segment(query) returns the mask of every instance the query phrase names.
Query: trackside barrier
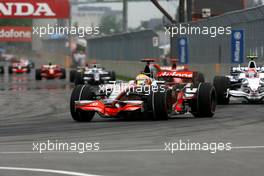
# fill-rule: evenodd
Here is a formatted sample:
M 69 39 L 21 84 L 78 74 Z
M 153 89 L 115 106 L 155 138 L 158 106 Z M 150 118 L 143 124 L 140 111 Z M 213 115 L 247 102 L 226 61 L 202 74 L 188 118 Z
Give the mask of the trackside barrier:
M 116 74 L 128 77 L 132 77 L 133 78 L 142 71 L 143 71 L 145 64 L 138 61 L 134 61 L 114 60 L 116 61 L 108 60 L 97 60 L 97 63 L 102 64 L 106 69 L 111 70 L 115 70 Z M 236 66 L 238 65 L 228 64 L 189 64 L 189 69 L 194 71 L 198 71 L 203 73 L 206 79 L 206 81 L 212 82 L 215 75 L 224 75 L 229 74 L 231 65 L 232 66 Z M 258 66 L 264 65 L 264 63 L 262 62 L 257 62 Z

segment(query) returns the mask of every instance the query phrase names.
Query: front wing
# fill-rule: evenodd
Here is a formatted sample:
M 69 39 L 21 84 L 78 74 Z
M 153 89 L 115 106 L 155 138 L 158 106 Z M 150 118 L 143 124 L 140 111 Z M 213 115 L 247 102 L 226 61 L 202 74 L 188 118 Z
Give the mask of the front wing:
M 134 100 L 136 101 L 117 101 L 110 104 L 104 104 L 102 101 L 98 100 L 82 100 L 78 101 L 75 101 L 75 108 L 78 109 L 85 111 L 94 111 L 104 116 L 109 116 L 113 117 L 118 115 L 120 112 L 127 111 L 134 111 L 139 110 L 143 111 L 144 110 L 143 106 L 144 102 L 142 101 Z

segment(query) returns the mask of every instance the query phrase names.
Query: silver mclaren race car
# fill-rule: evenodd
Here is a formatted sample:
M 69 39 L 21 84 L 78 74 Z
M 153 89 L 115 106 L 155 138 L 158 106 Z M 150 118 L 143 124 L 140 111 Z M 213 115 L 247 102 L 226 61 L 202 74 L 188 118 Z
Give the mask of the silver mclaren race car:
M 261 102 L 264 98 L 264 66 L 258 67 L 255 61 L 254 60 L 258 57 L 254 56 L 248 56 L 249 62 L 247 67 L 243 66 L 231 67 L 230 75 L 224 76 L 216 76 L 214 79 L 214 84 L 217 94 L 217 100 L 218 104 L 228 104 L 230 99 L 230 97 L 241 98 L 251 103 Z

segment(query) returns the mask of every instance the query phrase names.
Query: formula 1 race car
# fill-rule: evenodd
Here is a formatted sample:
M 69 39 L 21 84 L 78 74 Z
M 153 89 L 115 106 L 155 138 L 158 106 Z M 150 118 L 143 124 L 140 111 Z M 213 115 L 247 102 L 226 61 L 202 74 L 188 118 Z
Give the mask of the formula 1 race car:
M 214 79 L 214 85 L 216 89 L 217 95 L 217 100 L 218 104 L 228 104 L 230 100 L 230 97 L 241 98 L 247 101 L 252 103 L 256 102 L 260 102 L 263 100 L 264 96 L 264 67 L 257 67 L 256 63 L 254 60 L 258 57 L 254 56 L 249 56 L 248 59 L 250 60 L 247 67 L 243 67 L 239 65 L 238 67 L 231 67 L 230 75 L 224 76 L 216 76 Z
M 23 59 L 18 59 L 20 60 L 15 60 L 11 62 L 11 64 L 8 69 L 9 74 L 16 73 L 30 73 L 31 71 L 31 62 L 30 64 L 29 60 Z
M 209 83 L 204 82 L 204 78 L 201 73 L 187 70 L 173 71 L 175 70 L 163 70 L 157 74 L 157 79 L 160 81 L 164 81 L 166 86 L 172 90 L 172 100 L 173 104 L 172 109 L 173 114 L 181 114 L 190 113 L 196 117 L 211 117 L 214 115 L 216 106 L 216 95 L 215 88 Z
M 51 79 L 59 78 L 60 79 L 65 79 L 66 77 L 66 72 L 64 68 L 62 68 L 58 65 L 54 65 L 50 63 L 47 65 L 42 65 L 40 69 L 36 69 L 36 71 L 35 76 L 36 80 L 41 80 L 42 78 Z
M 71 70 L 70 73 L 70 81 L 75 83 L 75 85 L 89 84 L 93 85 L 97 85 L 107 83 L 110 81 L 114 81 L 116 80 L 116 76 L 114 71 L 106 71 L 104 68 L 97 64 L 91 64 L 85 67 L 80 67 L 76 70 Z
M 94 116 L 95 112 L 104 117 L 117 117 L 128 114 L 135 113 L 150 117 L 154 120 L 167 120 L 170 114 L 182 114 L 190 112 L 196 117 L 212 117 L 214 114 L 216 103 L 216 96 L 214 87 L 211 84 L 202 82 L 193 83 L 194 79 L 198 79 L 197 74 L 193 72 L 183 72 L 171 71 L 162 71 L 157 73 L 157 75 L 160 80 L 156 80 L 143 73 L 137 76 L 135 80 L 130 81 L 129 83 L 107 84 L 98 87 L 99 89 L 86 85 L 79 85 L 74 88 L 71 97 L 70 106 L 72 118 L 77 121 L 91 121 Z M 147 71 L 150 69 L 144 69 Z

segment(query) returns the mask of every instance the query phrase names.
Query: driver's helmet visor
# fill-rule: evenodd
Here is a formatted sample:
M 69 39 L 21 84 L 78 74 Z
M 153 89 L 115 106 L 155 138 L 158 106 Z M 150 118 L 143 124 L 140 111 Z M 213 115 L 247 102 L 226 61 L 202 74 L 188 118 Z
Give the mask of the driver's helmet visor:
M 247 75 L 248 78 L 253 78 L 257 77 L 257 73 L 255 72 L 248 72 Z
M 148 79 L 138 79 L 137 81 L 137 85 L 142 85 L 146 84 L 147 80 Z

